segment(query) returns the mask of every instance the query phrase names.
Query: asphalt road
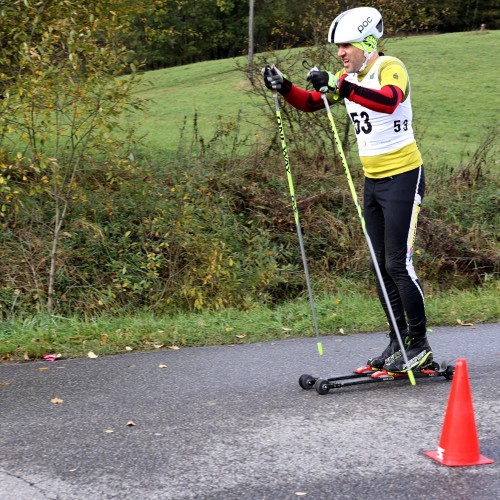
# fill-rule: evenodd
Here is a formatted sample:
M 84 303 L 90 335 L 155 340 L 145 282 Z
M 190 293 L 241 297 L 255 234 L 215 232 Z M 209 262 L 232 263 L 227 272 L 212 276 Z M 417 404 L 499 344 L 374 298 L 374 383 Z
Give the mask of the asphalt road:
M 466 358 L 481 453 L 494 460 L 495 464 L 469 467 L 446 467 L 421 454 L 437 448 L 452 383 L 443 378 L 418 380 L 416 388 L 403 381 L 337 389 L 326 395 L 300 389 L 297 378 L 304 373 L 325 377 L 348 372 L 385 347 L 387 339 L 382 333 L 323 337 L 324 357 L 318 357 L 315 339 L 294 339 L 271 343 L 134 353 L 112 357 L 0 365 L 0 500 L 80 499 L 217 499 L 226 500 L 306 498 L 310 499 L 355 500 L 364 498 L 407 499 L 461 499 L 490 500 L 500 498 L 500 324 L 469 327 L 436 328 L 429 338 L 437 361 Z

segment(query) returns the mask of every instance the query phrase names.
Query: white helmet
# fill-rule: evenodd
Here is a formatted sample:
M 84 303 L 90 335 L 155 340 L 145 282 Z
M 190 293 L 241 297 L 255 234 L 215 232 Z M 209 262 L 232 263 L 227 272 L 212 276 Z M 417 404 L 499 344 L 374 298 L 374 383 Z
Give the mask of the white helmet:
M 348 10 L 337 16 L 332 23 L 329 30 L 328 38 L 328 42 L 339 44 L 343 43 L 362 42 L 367 36 L 371 35 L 378 39 L 382 37 L 383 33 L 383 22 L 381 14 L 377 9 L 369 7 L 361 7 Z

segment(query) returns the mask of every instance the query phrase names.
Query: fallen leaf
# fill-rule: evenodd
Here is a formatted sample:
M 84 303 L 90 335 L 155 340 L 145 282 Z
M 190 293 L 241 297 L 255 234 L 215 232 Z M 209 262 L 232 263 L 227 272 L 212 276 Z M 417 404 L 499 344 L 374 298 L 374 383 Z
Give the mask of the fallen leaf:
M 306 496 L 307 494 L 307 492 L 295 492 L 295 495 L 298 496 Z
M 24 360 L 29 361 L 30 359 L 30 358 L 27 352 L 24 352 L 23 356 Z
M 55 404 L 59 404 L 63 403 L 63 400 L 56 396 L 51 399 L 51 403 Z
M 68 472 L 74 472 L 79 469 L 78 468 L 77 466 L 76 468 L 70 469 L 69 468 Z
M 457 319 L 457 323 L 461 326 L 468 326 L 474 328 L 475 328 L 474 324 L 469 322 L 465 322 L 460 319 Z
M 174 345 L 167 347 L 172 350 L 177 350 L 181 349 L 177 346 Z
M 45 371 L 50 369 L 47 367 L 39 367 L 38 370 L 41 371 Z
M 126 346 L 125 349 L 127 351 L 131 351 L 134 349 L 132 347 L 128 346 Z
M 248 335 L 246 334 L 239 334 L 241 335 L 236 335 L 237 338 L 242 339 L 246 337 Z
M 45 360 L 53 362 L 60 358 L 61 358 L 61 354 L 46 354 L 42 356 Z
M 341 328 L 340 327 L 339 332 L 342 336 L 343 335 L 345 334 L 344 330 L 345 329 Z
M 137 425 L 131 420 L 129 421 L 128 421 L 126 425 L 130 427 L 135 426 Z
M 105 334 L 101 334 L 101 342 L 102 344 L 106 344 L 107 343 L 109 338 L 108 334 L 104 333 Z
M 229 332 L 234 330 L 234 327 L 226 327 L 224 330 L 224 331 Z
M 153 344 L 153 346 L 155 349 L 159 349 L 165 346 L 164 345 L 164 344 Z
M 103 432 L 110 434 L 110 433 L 114 433 L 114 430 L 112 429 L 107 429 Z
M 161 364 L 160 363 L 159 368 L 167 368 L 167 365 L 165 364 Z
M 0 381 L 0 387 L 5 387 L 10 385 L 12 383 L 9 381 Z
M 93 359 L 98 358 L 98 354 L 97 356 L 93 351 L 89 351 L 87 355 L 88 357 Z

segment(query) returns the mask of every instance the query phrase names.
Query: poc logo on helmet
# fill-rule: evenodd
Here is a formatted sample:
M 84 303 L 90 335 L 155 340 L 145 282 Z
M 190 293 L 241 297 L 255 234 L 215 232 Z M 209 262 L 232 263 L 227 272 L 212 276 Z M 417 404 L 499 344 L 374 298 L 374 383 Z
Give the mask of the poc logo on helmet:
M 367 18 L 363 23 L 358 26 L 358 30 L 361 34 L 365 28 L 369 26 L 369 24 L 374 20 L 370 17 L 367 17 Z

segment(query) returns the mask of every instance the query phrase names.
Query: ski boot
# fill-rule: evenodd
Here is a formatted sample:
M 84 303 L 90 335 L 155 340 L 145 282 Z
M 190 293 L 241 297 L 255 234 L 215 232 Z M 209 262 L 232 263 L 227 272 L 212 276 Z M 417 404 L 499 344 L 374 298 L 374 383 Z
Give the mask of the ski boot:
M 390 373 L 405 373 L 411 370 L 417 369 L 420 370 L 431 366 L 433 361 L 433 354 L 425 333 L 422 334 L 412 335 L 407 334 L 403 339 L 408 360 L 408 366 L 405 362 L 402 354 L 396 359 L 386 361 L 382 369 Z
M 389 344 L 383 352 L 378 357 L 371 358 L 367 361 L 367 365 L 371 367 L 373 371 L 374 370 L 382 370 L 385 364 L 390 364 L 394 362 L 399 359 L 402 355 L 398 340 L 395 332 L 391 331 L 387 336 L 390 338 Z M 402 338 L 408 334 L 408 329 L 406 328 L 400 332 Z

